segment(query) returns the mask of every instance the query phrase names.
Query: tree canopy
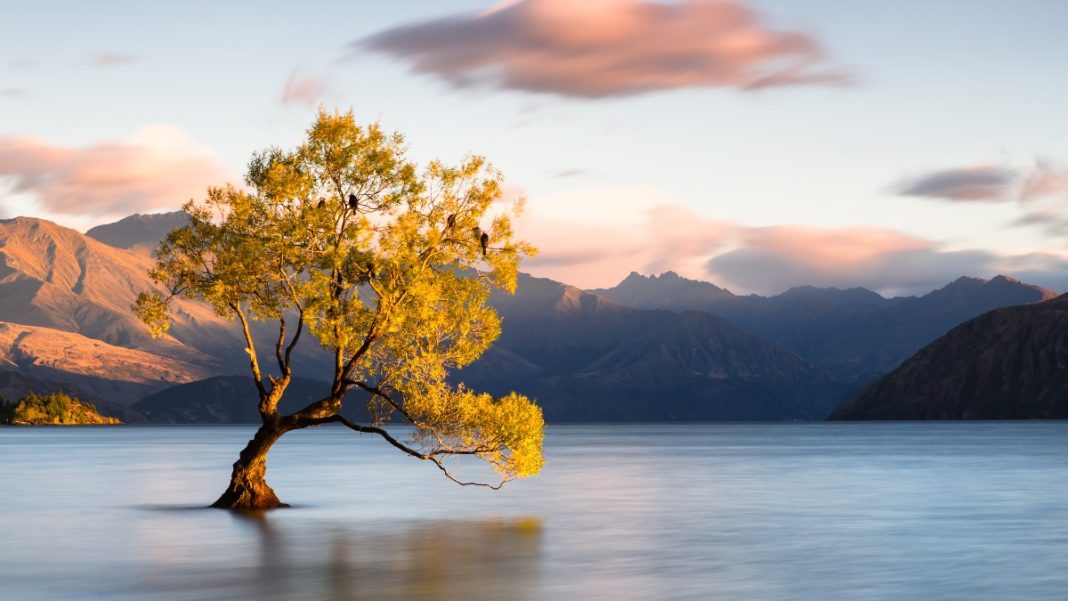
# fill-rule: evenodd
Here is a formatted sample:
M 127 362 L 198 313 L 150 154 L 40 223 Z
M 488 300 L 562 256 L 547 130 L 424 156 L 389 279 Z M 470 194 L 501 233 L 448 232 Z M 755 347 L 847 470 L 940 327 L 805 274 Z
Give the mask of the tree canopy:
M 134 308 L 155 336 L 167 335 L 169 301 L 177 295 L 202 300 L 241 325 L 264 425 L 283 431 L 333 422 L 380 436 L 410 455 L 433 462 L 452 477 L 442 460 L 451 455 L 473 455 L 490 462 L 504 481 L 537 473 L 542 465 L 543 420 L 539 406 L 517 393 L 497 399 L 448 382 L 449 372 L 475 361 L 500 334 L 501 320 L 486 302 L 493 288 L 514 293 L 520 260 L 536 251 L 514 237 L 511 221 L 521 202 L 507 210 L 502 200 L 502 176 L 481 157 L 472 155 L 453 167 L 436 161 L 421 169 L 407 159 L 403 136 L 384 132 L 378 124 L 358 125 L 352 113 L 320 112 L 303 143 L 291 150 L 271 148 L 252 156 L 243 188 L 230 185 L 208 189 L 205 199 L 185 204 L 190 224 L 172 232 L 159 246 L 151 276 L 166 292 L 145 291 Z M 328 353 L 334 378 L 321 399 L 290 415 L 278 415 L 277 405 L 292 377 L 292 353 L 302 335 L 312 335 Z M 340 415 L 341 404 L 351 389 L 369 396 L 373 423 L 357 424 Z M 277 338 L 254 341 L 250 321 L 267 320 L 277 324 Z M 414 435 L 401 441 L 381 426 L 395 418 L 414 427 Z M 257 346 L 273 349 L 271 364 L 261 366 Z

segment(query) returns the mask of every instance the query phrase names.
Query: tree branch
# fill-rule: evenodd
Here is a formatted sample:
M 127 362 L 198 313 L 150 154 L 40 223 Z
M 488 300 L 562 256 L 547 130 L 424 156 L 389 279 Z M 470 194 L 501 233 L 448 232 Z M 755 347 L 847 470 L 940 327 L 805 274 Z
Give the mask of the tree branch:
M 233 303 L 229 306 L 238 316 L 242 325 L 243 334 L 245 338 L 247 347 L 246 350 L 250 358 L 250 366 L 256 386 L 261 398 L 261 415 L 266 416 L 264 412 L 264 402 L 268 394 L 263 384 L 254 343 L 249 326 L 248 321 L 239 303 Z
M 286 322 L 284 316 L 279 316 L 279 335 L 275 347 L 275 354 L 280 373 L 284 378 L 287 374 L 286 365 L 283 359 L 282 352 L 286 337 Z
M 504 478 L 496 485 L 480 482 L 462 481 L 457 478 L 448 470 L 437 456 L 439 454 L 457 455 L 466 454 L 475 454 L 475 452 L 454 452 L 442 451 L 430 454 L 425 454 L 409 447 L 395 438 L 382 428 L 357 424 L 340 415 L 336 415 L 321 421 L 321 423 L 340 423 L 353 430 L 362 433 L 372 433 L 380 436 L 394 447 L 411 456 L 421 460 L 430 461 L 436 465 L 448 479 L 462 486 L 478 486 L 498 490 L 502 488 L 511 478 Z

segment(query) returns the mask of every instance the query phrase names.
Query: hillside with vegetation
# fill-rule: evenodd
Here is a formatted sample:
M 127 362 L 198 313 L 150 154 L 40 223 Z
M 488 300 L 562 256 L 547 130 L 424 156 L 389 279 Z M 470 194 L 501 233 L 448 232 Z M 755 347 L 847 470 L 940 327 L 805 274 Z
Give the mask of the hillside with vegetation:
M 85 403 L 63 392 L 56 392 L 45 395 L 30 393 L 17 402 L 8 404 L 0 400 L 0 424 L 11 425 L 113 425 L 122 423 L 119 419 L 101 415 L 91 404 Z

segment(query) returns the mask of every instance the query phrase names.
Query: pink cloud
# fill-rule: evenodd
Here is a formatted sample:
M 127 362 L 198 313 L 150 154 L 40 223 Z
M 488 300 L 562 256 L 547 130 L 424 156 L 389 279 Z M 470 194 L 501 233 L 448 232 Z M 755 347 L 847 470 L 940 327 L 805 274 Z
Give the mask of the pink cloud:
M 313 106 L 325 95 L 329 88 L 328 84 L 319 77 L 309 74 L 302 74 L 295 70 L 290 75 L 284 85 L 281 97 L 282 105 L 296 104 L 308 106 Z
M 182 131 L 175 126 L 154 125 L 142 127 L 125 140 L 77 148 L 63 147 L 29 137 L 0 137 L 0 179 L 9 180 L 13 192 L 31 195 L 42 209 L 53 214 L 92 216 L 114 215 L 124 216 L 133 212 L 175 208 L 190 198 L 202 195 L 208 185 L 224 183 L 228 178 L 214 155 L 197 145 Z
M 521 0 L 501 3 L 482 13 L 457 15 L 389 29 L 353 43 L 355 48 L 375 50 L 408 61 L 416 72 L 436 75 L 457 86 L 484 84 L 500 88 L 590 98 L 631 95 L 689 87 L 724 87 L 750 89 L 802 84 L 843 84 L 850 76 L 828 65 L 819 44 L 807 34 L 767 29 L 756 11 L 730 0 L 687 0 L 669 3 L 640 0 Z
M 1057 289 L 1064 288 L 1063 270 L 1068 269 L 1068 257 L 1049 255 L 1006 255 L 980 250 L 951 250 L 940 242 L 884 228 L 868 226 L 820 227 L 792 224 L 760 227 L 709 218 L 691 209 L 666 201 L 647 189 L 585 189 L 528 201 L 528 211 L 518 224 L 517 232 L 540 249 L 540 255 L 524 263 L 524 270 L 586 288 L 612 287 L 633 271 L 651 275 L 670 270 L 690 278 L 710 281 L 738 293 L 776 294 L 794 286 L 807 285 L 845 288 L 863 286 L 890 295 L 926 293 L 963 275 L 987 277 L 1005 273 Z
M 524 269 L 534 274 L 558 279 L 576 285 L 589 288 L 612 286 L 633 270 L 650 271 L 672 269 L 685 274 L 702 274 L 704 262 L 714 250 L 731 236 L 736 226 L 707 218 L 689 209 L 666 202 L 656 191 L 651 189 L 614 187 L 575 190 L 528 200 L 525 211 L 516 226 L 518 234 L 539 248 L 539 254 L 525 263 Z
M 865 287 L 889 294 L 925 292 L 960 276 L 989 274 L 994 255 L 984 251 L 947 251 L 936 242 L 881 228 L 862 226 L 827 228 L 792 225 L 781 225 L 772 227 L 746 228 L 733 249 L 713 256 L 706 262 L 707 276 L 730 287 L 756 293 L 777 293 L 794 286 L 809 285 L 828 287 Z
M 1019 199 L 1024 202 L 1054 196 L 1060 196 L 1063 201 L 1068 195 L 1068 168 L 1056 166 L 1050 162 L 1042 160 L 1037 160 L 1034 166 L 1030 171 L 1025 173 L 1019 192 Z

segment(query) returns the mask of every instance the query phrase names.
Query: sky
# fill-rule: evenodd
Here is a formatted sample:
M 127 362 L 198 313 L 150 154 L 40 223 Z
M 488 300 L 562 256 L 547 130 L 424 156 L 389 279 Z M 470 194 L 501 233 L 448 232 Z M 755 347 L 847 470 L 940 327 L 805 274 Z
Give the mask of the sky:
M 1060 291 L 1068 290 L 1068 85 L 1062 71 L 1068 60 L 1068 4 L 1059 0 L 932 0 L 927 2 L 743 0 L 523 0 L 503 2 L 448 0 L 257 2 L 41 2 L 9 6 L 0 27 L 0 217 L 35 215 L 81 230 L 137 212 L 173 211 L 211 185 L 240 180 L 253 151 L 297 145 L 319 108 L 355 110 L 357 118 L 405 133 L 413 159 L 456 161 L 471 153 L 484 155 L 505 174 L 509 194 L 528 198 L 518 231 L 541 251 L 523 270 L 586 288 L 612 286 L 632 271 L 653 275 L 671 270 L 743 293 L 774 294 L 796 285 L 864 286 L 888 295 L 926 293 L 962 275 L 988 277 L 1003 273 Z

